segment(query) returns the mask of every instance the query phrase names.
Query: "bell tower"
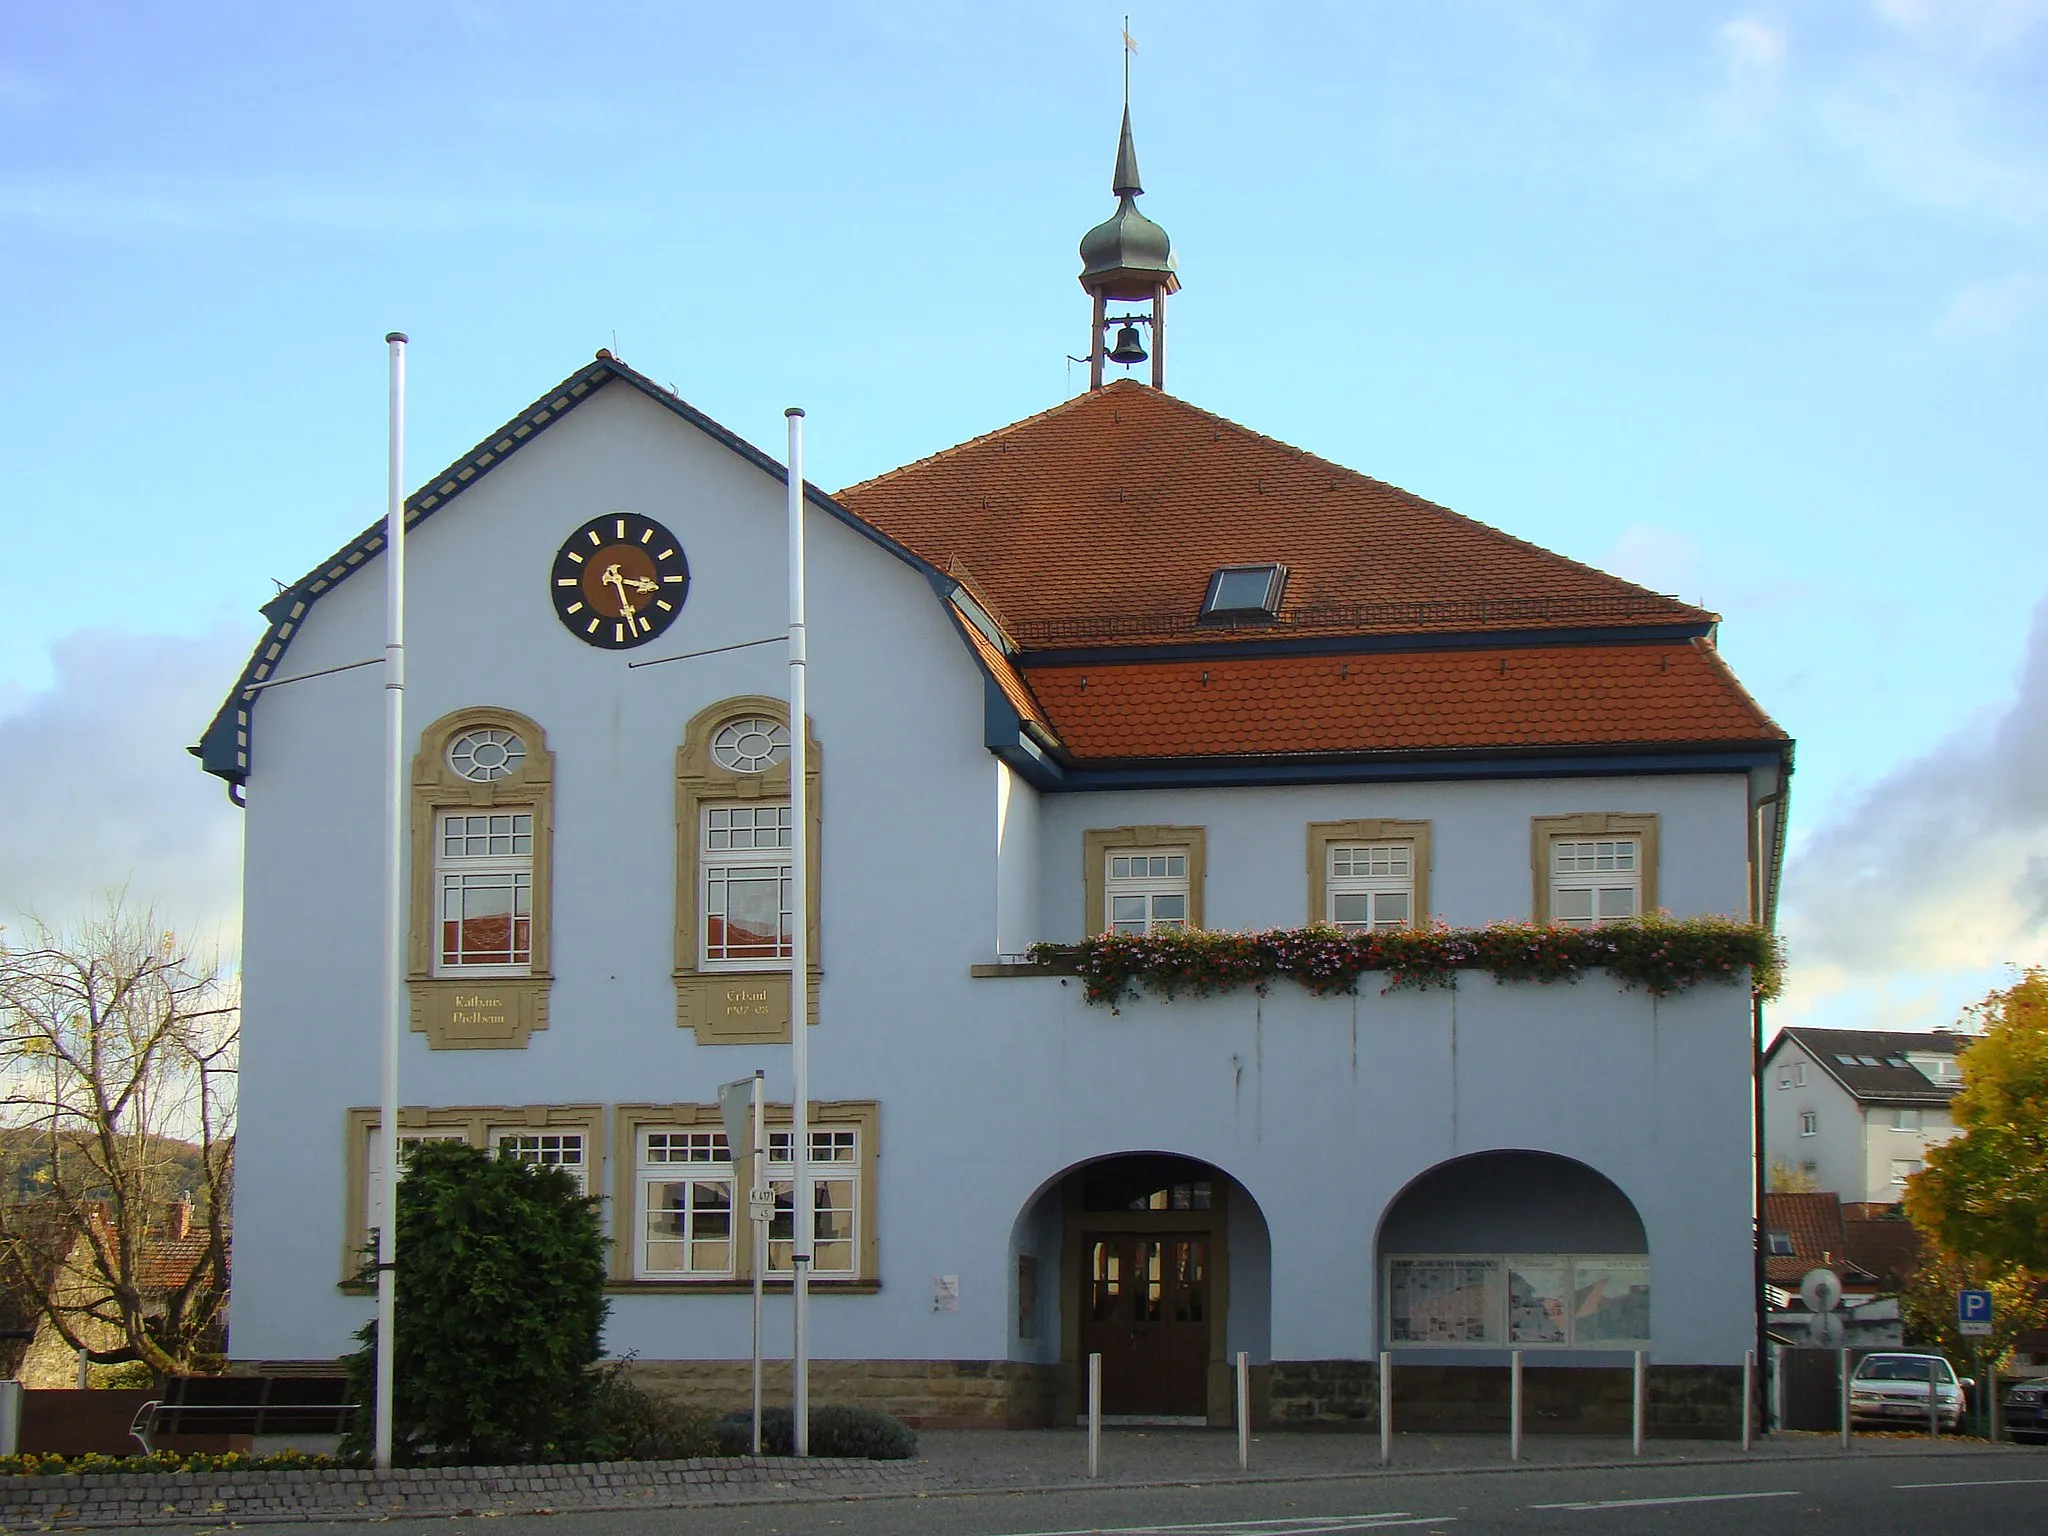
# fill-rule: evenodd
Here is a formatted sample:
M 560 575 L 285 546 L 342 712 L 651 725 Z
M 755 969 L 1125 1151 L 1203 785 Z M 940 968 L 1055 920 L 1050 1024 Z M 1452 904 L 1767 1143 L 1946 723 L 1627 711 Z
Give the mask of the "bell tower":
M 1139 327 L 1150 328 L 1151 386 L 1163 389 L 1165 375 L 1166 299 L 1180 287 L 1167 231 L 1138 211 L 1134 201 L 1143 193 L 1131 130 L 1126 76 L 1126 97 L 1112 188 L 1120 203 L 1112 217 L 1088 231 L 1078 246 L 1083 266 L 1078 280 L 1093 302 L 1090 355 L 1090 389 L 1103 386 L 1106 362 L 1129 368 L 1145 361 L 1148 355 Z M 1144 307 L 1112 315 L 1109 307 L 1112 301 Z M 1113 344 L 1108 337 L 1112 327 L 1116 332 Z

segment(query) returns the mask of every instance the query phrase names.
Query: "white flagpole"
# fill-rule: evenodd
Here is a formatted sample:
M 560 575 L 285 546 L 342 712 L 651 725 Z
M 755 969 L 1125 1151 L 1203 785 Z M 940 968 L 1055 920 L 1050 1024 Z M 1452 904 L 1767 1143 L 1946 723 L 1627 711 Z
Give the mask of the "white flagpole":
M 809 1456 L 809 1359 L 808 1308 L 814 1220 L 808 1137 L 808 1049 L 809 982 L 808 929 L 809 894 L 806 759 L 807 719 L 803 524 L 804 492 L 801 407 L 785 411 L 788 429 L 789 693 L 789 757 L 792 809 L 792 894 L 793 924 L 791 962 L 793 1229 L 792 1240 L 793 1360 L 793 1450 L 797 1456 Z
M 405 999 L 405 960 L 402 929 L 404 812 L 404 460 L 405 334 L 394 331 L 385 337 L 389 351 L 389 456 L 387 485 L 385 699 L 386 724 L 382 1050 L 379 1137 L 383 1201 L 377 1239 L 377 1317 L 373 1460 L 377 1470 L 389 1470 L 392 1461 L 394 1396 L 396 1189 L 398 1178 L 398 1051 Z

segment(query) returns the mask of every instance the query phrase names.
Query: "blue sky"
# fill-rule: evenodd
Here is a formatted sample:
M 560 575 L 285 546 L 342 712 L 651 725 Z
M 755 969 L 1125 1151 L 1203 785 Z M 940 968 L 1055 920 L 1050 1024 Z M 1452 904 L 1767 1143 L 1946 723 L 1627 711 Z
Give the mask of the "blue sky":
M 1064 357 L 1086 344 L 1074 242 L 1109 211 L 1123 4 L 534 4 L 74 4 L 0 9 L 0 560 L 0 911 L 62 911 L 119 880 L 232 937 L 235 822 L 183 757 L 255 632 L 255 605 L 378 515 L 383 477 L 383 332 L 412 333 L 412 463 L 422 478 L 605 345 L 754 441 L 775 444 L 783 405 L 807 407 L 812 478 L 836 487 L 1042 408 L 1079 386 Z M 2048 639 L 2038 637 L 2048 374 L 2048 0 L 1865 0 L 1783 5 L 1506 0 L 1244 6 L 1132 3 L 1134 112 L 1149 213 L 1173 233 L 1185 285 L 1174 312 L 1171 388 L 1198 403 L 1557 549 L 1717 608 L 1733 665 L 1801 744 L 1787 925 L 1797 969 L 1783 1018 L 1927 1026 L 2048 945 Z

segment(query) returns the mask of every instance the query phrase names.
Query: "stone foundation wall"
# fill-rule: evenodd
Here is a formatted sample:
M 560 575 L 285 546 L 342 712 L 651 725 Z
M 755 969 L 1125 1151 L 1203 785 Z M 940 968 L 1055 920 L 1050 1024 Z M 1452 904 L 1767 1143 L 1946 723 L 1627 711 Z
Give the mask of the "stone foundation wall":
M 1394 1373 L 1394 1422 L 1398 1431 L 1508 1433 L 1511 1374 L 1507 1366 L 1408 1366 L 1396 1362 Z M 1266 1422 L 1277 1428 L 1378 1430 L 1378 1370 L 1373 1361 L 1277 1361 L 1265 1369 Z M 1524 1433 L 1631 1434 L 1632 1368 L 1524 1366 Z M 1739 1438 L 1741 1423 L 1741 1367 L 1650 1365 L 1646 1425 L 1651 1434 L 1690 1438 Z
M 814 1360 L 811 1369 L 812 1403 L 871 1407 L 886 1412 L 916 1428 L 1025 1428 L 1051 1424 L 1058 1367 L 1009 1361 L 943 1360 Z M 634 1360 L 629 1374 L 639 1386 L 702 1411 L 718 1414 L 747 1409 L 751 1398 L 749 1361 L 683 1361 Z M 789 1403 L 791 1390 L 788 1361 L 764 1361 L 764 1400 L 771 1405 Z

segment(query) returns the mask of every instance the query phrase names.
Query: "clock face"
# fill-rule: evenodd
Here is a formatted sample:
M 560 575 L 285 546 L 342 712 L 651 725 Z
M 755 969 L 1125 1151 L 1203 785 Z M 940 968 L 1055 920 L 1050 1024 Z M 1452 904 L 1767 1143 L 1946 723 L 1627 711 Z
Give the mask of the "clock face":
M 559 549 L 550 575 L 550 596 L 556 613 L 570 633 L 590 645 L 606 649 L 628 649 L 659 637 L 675 619 L 686 599 L 690 578 L 687 561 L 676 537 L 653 519 L 631 512 L 609 512 L 580 526 Z

